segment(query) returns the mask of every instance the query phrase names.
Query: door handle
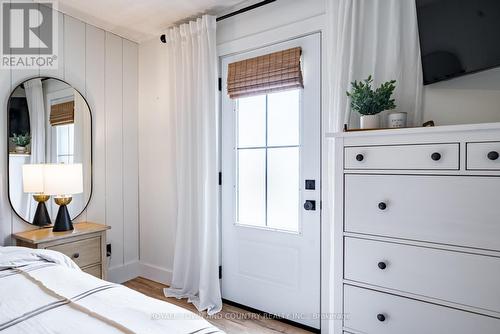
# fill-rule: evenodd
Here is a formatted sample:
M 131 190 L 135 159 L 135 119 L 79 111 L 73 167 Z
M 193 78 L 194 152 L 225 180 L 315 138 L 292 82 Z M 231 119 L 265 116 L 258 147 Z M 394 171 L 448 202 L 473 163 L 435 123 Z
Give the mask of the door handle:
M 315 211 L 316 209 L 316 201 L 314 200 L 306 200 L 304 204 L 304 209 L 308 211 Z

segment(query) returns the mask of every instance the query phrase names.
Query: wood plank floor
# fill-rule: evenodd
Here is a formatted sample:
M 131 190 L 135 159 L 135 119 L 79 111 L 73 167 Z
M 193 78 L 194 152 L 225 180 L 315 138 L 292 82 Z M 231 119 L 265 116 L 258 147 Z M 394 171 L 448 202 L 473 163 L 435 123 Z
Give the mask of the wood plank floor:
M 310 332 L 283 322 L 271 319 L 266 319 L 254 313 L 229 305 L 224 304 L 222 312 L 212 318 L 204 316 L 211 323 L 229 334 L 275 334 L 279 333 L 296 334 L 305 334 Z M 199 314 L 193 305 L 186 302 L 186 300 L 179 300 L 175 298 L 168 298 L 163 295 L 163 290 L 166 286 L 162 284 L 140 277 L 134 279 L 124 283 L 124 285 L 151 297 L 163 300 Z

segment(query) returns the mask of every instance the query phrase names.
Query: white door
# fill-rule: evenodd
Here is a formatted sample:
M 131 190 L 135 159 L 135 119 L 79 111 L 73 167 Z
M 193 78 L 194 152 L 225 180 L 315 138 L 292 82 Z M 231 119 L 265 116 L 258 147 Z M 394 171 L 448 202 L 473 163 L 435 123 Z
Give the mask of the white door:
M 320 75 L 320 34 L 318 33 L 254 51 L 222 58 L 223 95 L 222 102 L 222 293 L 224 299 L 285 318 L 310 327 L 319 328 L 320 298 Z M 302 47 L 302 65 L 305 88 L 270 94 L 232 100 L 225 94 L 228 63 L 298 46 Z

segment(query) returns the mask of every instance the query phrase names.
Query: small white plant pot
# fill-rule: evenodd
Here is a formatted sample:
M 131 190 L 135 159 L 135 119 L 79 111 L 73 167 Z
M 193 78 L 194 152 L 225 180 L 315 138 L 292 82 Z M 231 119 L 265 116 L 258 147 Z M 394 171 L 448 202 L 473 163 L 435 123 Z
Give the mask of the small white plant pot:
M 360 128 L 363 129 L 376 129 L 380 127 L 380 114 L 377 114 L 373 115 L 361 115 L 360 120 Z
M 15 152 L 21 154 L 27 153 L 26 152 L 26 147 L 22 146 L 16 146 L 15 148 Z

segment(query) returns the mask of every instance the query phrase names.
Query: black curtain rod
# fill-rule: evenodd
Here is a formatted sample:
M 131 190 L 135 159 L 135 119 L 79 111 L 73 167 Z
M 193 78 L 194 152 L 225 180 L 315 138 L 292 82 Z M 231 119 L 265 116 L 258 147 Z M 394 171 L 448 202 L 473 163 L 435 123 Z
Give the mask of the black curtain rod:
M 241 9 L 227 14 L 217 18 L 216 19 L 217 22 L 242 13 L 258 8 L 276 1 L 277 0 L 265 0 L 255 4 L 245 7 Z
M 233 12 L 227 14 L 220 17 L 216 18 L 216 22 L 232 17 L 251 10 L 258 8 L 276 1 L 277 0 L 265 0 L 249 6 L 248 6 Z M 163 44 L 167 42 L 165 33 L 160 36 L 160 40 Z

